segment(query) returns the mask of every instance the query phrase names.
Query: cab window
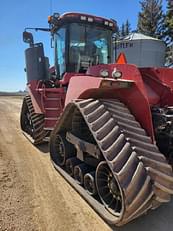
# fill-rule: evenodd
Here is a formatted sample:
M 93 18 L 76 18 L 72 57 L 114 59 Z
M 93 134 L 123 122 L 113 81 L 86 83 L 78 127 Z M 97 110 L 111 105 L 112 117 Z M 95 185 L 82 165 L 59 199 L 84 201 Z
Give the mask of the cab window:
M 66 28 L 62 28 L 58 30 L 55 35 L 55 53 L 56 51 L 55 58 L 56 56 L 55 65 L 56 65 L 59 72 L 60 77 L 62 76 L 65 71 L 66 67 L 65 56 L 65 49 L 66 33 Z

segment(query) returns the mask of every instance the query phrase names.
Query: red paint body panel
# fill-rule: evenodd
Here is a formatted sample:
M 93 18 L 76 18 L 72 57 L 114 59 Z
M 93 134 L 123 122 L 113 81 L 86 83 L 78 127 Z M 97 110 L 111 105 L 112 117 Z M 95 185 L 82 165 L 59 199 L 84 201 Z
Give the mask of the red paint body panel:
M 66 96 L 65 90 L 63 87 L 59 88 L 50 88 L 46 87 L 45 83 L 41 81 L 36 81 L 32 80 L 28 85 L 28 90 L 31 97 L 31 98 L 35 113 L 44 114 L 45 116 L 45 123 L 44 127 L 47 128 L 53 128 L 58 118 L 62 112 L 64 107 L 65 99 L 65 94 Z
M 58 83 L 61 85 L 65 85 L 69 84 L 70 80 L 72 77 L 81 76 L 81 74 L 75 73 L 65 73 L 62 80 L 58 80 Z
M 31 95 L 31 99 L 35 112 L 36 113 L 43 114 L 44 112 L 44 108 L 42 102 L 42 98 L 38 91 L 37 90 L 39 82 L 37 81 L 33 81 L 35 80 L 31 81 L 28 85 L 27 83 L 27 87 L 30 97 Z
M 152 138 L 153 139 L 154 139 L 154 135 L 153 131 L 151 114 L 150 109 L 150 108 L 147 97 L 142 92 L 136 84 L 136 82 L 129 88 L 120 89 L 108 88 L 103 88 L 101 87 L 101 83 L 103 80 L 103 78 L 99 78 L 88 76 L 83 76 L 76 78 L 72 78 L 70 82 L 66 98 L 65 105 L 67 105 L 72 99 L 76 99 L 81 98 L 79 99 L 96 98 L 111 98 L 119 99 L 127 105 L 127 106 L 131 111 L 142 126 Z M 74 87 L 78 85 L 78 88 Z
M 151 107 L 157 105 L 162 107 L 168 105 L 173 106 L 173 70 L 165 68 L 138 68 L 134 65 L 124 64 L 109 64 L 107 65 L 98 65 L 89 68 L 86 74 L 69 73 L 65 73 L 63 79 L 56 81 L 57 88 L 50 88 L 40 81 L 36 82 L 32 81 L 28 86 L 34 107 L 36 113 L 44 113 L 46 118 L 45 123 L 45 128 L 53 127 L 64 108 L 66 106 L 74 99 L 101 98 L 117 98 L 125 103 L 137 120 L 146 131 L 150 137 L 154 140 L 154 136 L 151 112 Z M 117 70 L 122 73 L 121 81 L 116 81 L 112 76 L 112 72 Z M 109 73 L 109 78 L 105 79 L 100 76 L 100 70 L 107 70 Z M 130 82 L 130 86 L 127 83 L 127 87 L 118 87 L 121 82 Z M 115 84 L 108 87 L 103 85 L 104 80 Z
M 148 98 L 150 102 L 151 105 L 158 105 L 162 107 L 166 105 L 172 106 L 173 104 L 173 69 L 165 68 L 140 68 L 140 70 L 144 83 L 150 87 L 150 93 L 148 94 Z M 159 98 L 155 103 L 150 99 L 150 95 L 152 94 L 153 91 Z
M 101 65 L 90 67 L 87 72 L 87 74 L 94 76 L 100 76 L 100 71 L 102 70 L 106 70 L 109 72 L 109 76 L 111 77 L 114 70 L 121 71 L 122 73 L 122 77 L 121 79 L 127 80 L 131 80 L 135 81 L 136 84 L 142 93 L 147 97 L 145 88 L 143 82 L 142 77 L 140 73 L 138 68 L 134 65 L 124 64 L 118 64 L 114 63 L 116 64 Z
M 77 77 L 72 77 L 69 84 L 67 93 L 65 102 L 65 106 L 69 103 L 74 99 L 77 99 L 83 97 L 80 95 L 85 94 L 85 92 L 89 90 L 91 92 L 93 92 L 99 89 L 102 79 L 103 78 L 96 78 L 89 76 L 79 76 L 76 78 Z M 87 93 L 85 98 L 91 97 Z

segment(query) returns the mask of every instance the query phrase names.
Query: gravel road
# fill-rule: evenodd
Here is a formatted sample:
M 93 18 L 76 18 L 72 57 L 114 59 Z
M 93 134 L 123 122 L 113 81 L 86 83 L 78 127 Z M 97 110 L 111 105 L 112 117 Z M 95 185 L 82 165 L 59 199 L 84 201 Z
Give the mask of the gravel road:
M 47 145 L 43 145 L 38 148 L 32 145 L 23 135 L 20 129 L 19 122 L 20 109 L 22 101 L 22 97 L 5 97 L 1 96 L 0 99 L 0 231 L 12 231 L 16 230 L 27 231 L 36 231 L 38 230 L 45 231 L 108 231 L 112 230 L 119 231 L 169 231 L 173 230 L 173 202 L 165 205 L 154 211 L 140 218 L 121 228 L 114 228 L 107 225 L 91 208 L 51 165 Z

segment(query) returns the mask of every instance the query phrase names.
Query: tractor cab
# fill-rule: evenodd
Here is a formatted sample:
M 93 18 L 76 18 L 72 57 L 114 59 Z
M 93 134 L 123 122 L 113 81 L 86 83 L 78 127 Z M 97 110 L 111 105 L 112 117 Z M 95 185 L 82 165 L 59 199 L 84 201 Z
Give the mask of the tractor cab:
M 76 13 L 66 13 L 60 16 L 60 15 L 56 13 L 48 17 L 49 28 L 26 28 L 23 34 L 23 41 L 30 44 L 30 47 L 26 49 L 25 53 L 26 63 L 26 70 L 28 83 L 33 80 L 42 80 L 49 82 L 51 76 L 54 76 L 56 80 L 62 80 L 65 73 L 69 76 L 70 74 L 75 75 L 79 73 L 85 73 L 90 66 L 95 66 L 95 65 L 112 63 L 114 55 L 112 38 L 113 40 L 113 34 L 116 30 L 117 26 L 115 21 L 102 18 L 86 14 Z M 32 33 L 26 31 L 32 29 L 44 31 L 51 33 L 52 40 L 52 44 L 54 49 L 54 68 L 49 69 L 48 58 L 44 54 L 44 49 L 42 43 L 35 43 L 33 38 Z
M 112 35 L 115 30 L 116 26 L 114 21 L 101 18 L 89 15 L 76 13 L 67 13 L 61 16 L 57 15 L 56 14 L 49 18 L 49 22 L 51 29 L 55 50 L 55 63 L 56 71 L 60 78 L 62 77 L 65 72 L 74 73 L 85 73 L 88 68 L 89 67 L 94 65 L 111 63 L 113 60 Z

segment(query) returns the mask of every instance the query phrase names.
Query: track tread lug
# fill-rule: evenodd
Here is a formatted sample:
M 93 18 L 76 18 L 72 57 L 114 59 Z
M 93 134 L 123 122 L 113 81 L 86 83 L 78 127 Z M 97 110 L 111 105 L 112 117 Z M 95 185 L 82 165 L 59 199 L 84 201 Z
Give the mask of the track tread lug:
M 26 97 L 25 95 L 24 101 L 25 101 L 28 108 L 28 110 L 30 114 L 30 118 L 32 122 L 33 126 L 33 130 L 35 132 L 32 134 L 27 134 L 32 137 L 30 138 L 32 139 L 30 139 L 32 143 L 37 144 L 42 143 L 44 138 L 45 138 L 48 133 L 47 131 L 44 131 L 44 115 L 42 114 L 36 114 L 34 111 L 34 109 L 32 103 L 31 97 L 28 94 Z

